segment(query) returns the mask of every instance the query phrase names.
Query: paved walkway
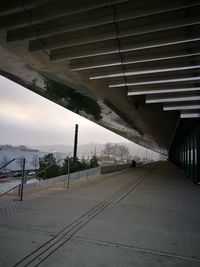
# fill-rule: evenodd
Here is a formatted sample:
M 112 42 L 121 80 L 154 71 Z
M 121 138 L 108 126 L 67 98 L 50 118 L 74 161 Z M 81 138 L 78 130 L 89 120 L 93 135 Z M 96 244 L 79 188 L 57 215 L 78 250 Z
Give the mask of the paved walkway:
M 67 189 L 63 184 L 25 192 L 24 202 L 12 201 L 17 197 L 12 194 L 0 199 L 0 209 L 1 213 L 0 226 L 0 267 L 17 266 L 80 267 L 95 267 L 102 266 L 127 267 L 131 266 L 142 267 L 177 267 L 200 266 L 200 187 L 194 185 L 187 179 L 172 165 L 166 162 L 147 165 L 143 168 L 137 168 L 91 178 L 87 181 L 83 179 Z

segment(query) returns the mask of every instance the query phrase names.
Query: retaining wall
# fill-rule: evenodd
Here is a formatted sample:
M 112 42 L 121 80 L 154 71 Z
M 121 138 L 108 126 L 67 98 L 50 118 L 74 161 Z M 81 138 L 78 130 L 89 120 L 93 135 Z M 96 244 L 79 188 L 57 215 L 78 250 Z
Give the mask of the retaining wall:
M 30 184 L 24 184 L 24 188 L 30 188 L 35 187 L 52 184 L 63 182 L 67 181 L 68 177 L 67 173 L 66 175 L 64 175 L 53 178 L 42 180 L 41 181 Z M 85 177 L 90 176 L 97 175 L 101 173 L 100 171 L 100 167 L 96 167 L 96 168 L 89 169 L 72 173 L 69 174 L 69 179 L 77 179 L 81 177 Z
M 125 169 L 130 167 L 130 165 L 128 164 L 121 164 L 117 165 L 114 165 L 101 167 L 101 174 L 104 174 L 113 172 Z
M 77 179 L 81 177 L 93 176 L 96 175 L 109 173 L 125 169 L 130 167 L 130 165 L 128 164 L 122 164 L 118 165 L 113 165 L 109 166 L 99 167 L 94 168 L 76 172 L 72 173 L 69 174 L 69 179 Z M 33 183 L 28 184 L 24 184 L 24 188 L 30 188 L 48 185 L 50 184 L 54 184 L 62 182 L 67 182 L 68 178 L 68 174 L 64 175 L 53 178 L 43 180 Z M 18 190 L 18 188 L 15 188 L 14 191 Z

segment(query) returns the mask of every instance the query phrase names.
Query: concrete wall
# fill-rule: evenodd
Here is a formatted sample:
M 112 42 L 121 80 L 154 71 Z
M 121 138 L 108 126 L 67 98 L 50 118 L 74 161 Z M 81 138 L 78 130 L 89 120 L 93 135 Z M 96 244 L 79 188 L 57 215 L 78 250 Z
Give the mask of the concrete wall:
M 59 176 L 54 178 L 47 179 L 37 182 L 30 184 L 26 184 L 25 183 L 24 188 L 29 188 L 41 186 L 46 185 L 58 183 L 63 182 L 67 182 L 68 177 L 67 173 L 66 175 Z M 77 179 L 81 177 L 85 177 L 95 175 L 97 175 L 101 173 L 100 171 L 100 167 L 96 167 L 98 168 L 86 169 L 88 170 L 79 171 L 74 173 L 70 173 L 69 175 L 69 179 Z
M 104 174 L 113 172 L 125 169 L 130 167 L 130 164 L 121 164 L 119 165 L 114 165 L 101 167 L 101 174 Z
M 101 167 L 98 167 L 72 173 L 69 174 L 69 178 L 70 180 L 75 179 L 77 179 L 81 177 L 93 176 L 96 175 L 109 173 L 125 169 L 130 167 L 130 165 L 128 164 L 122 164 L 118 165 L 114 165 Z M 52 184 L 64 182 L 67 182 L 68 178 L 68 174 L 60 176 L 53 178 L 47 179 L 32 183 L 28 184 L 24 184 L 24 189 L 29 188 L 38 187 Z M 17 191 L 18 189 L 18 187 L 17 187 L 12 191 Z

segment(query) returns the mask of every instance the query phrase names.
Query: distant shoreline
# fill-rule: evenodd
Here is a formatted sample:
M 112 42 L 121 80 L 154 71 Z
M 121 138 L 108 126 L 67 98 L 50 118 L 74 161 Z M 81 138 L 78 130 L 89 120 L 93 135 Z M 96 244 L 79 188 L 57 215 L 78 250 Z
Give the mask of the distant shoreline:
M 40 152 L 40 150 L 38 149 L 32 149 L 27 147 L 23 145 L 18 146 L 6 145 L 0 145 L 0 150 L 7 151 L 16 151 L 31 152 Z

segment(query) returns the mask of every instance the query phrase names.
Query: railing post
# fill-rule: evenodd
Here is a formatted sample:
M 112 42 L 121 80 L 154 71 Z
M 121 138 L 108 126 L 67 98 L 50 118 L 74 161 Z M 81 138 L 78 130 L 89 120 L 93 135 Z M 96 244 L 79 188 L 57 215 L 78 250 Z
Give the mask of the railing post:
M 23 187 L 25 179 L 25 158 L 23 158 L 22 165 L 22 177 L 21 184 L 20 197 L 20 201 L 24 200 L 23 199 Z
M 70 170 L 69 157 L 68 158 L 68 172 L 67 183 L 67 187 L 69 190 L 69 182 Z

